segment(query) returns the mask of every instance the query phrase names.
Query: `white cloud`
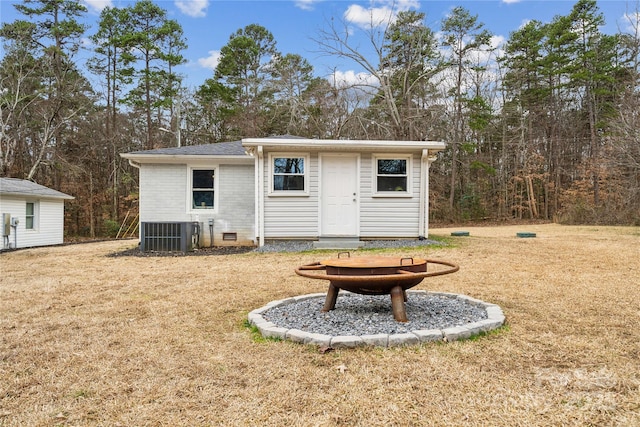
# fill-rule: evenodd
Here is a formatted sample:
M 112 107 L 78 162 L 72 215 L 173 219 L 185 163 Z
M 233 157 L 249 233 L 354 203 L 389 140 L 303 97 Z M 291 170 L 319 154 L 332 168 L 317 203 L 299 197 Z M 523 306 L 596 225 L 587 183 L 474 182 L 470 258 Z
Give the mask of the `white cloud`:
M 491 38 L 490 44 L 491 48 L 495 50 L 499 50 L 503 48 L 507 41 L 508 40 L 504 37 L 506 36 L 498 35 L 493 35 Z
M 421 6 L 418 0 L 373 0 L 370 7 L 365 7 L 355 4 L 350 5 L 344 13 L 344 19 L 348 22 L 352 23 L 360 27 L 369 29 L 394 22 L 399 11 L 406 11 L 412 9 L 417 9 Z
M 203 58 L 199 58 L 197 61 L 200 66 L 204 68 L 209 68 L 207 69 L 215 70 L 220 60 L 221 54 L 220 50 L 212 50 L 208 52 L 210 56 Z
M 85 3 L 90 11 L 94 12 L 99 13 L 105 8 L 108 7 L 113 7 L 113 1 L 111 0 L 83 0 L 83 3 Z
M 502 0 L 503 3 L 510 4 L 518 3 L 522 0 Z
M 321 0 L 295 0 L 295 3 L 294 1 L 295 6 L 303 10 L 305 10 L 309 11 L 314 9 L 315 2 L 316 3 L 320 1 Z
M 175 3 L 176 7 L 183 13 L 188 16 L 195 17 L 206 17 L 206 11 L 209 5 L 209 0 L 176 0 Z
M 386 7 L 374 8 L 366 8 L 355 4 L 348 7 L 344 14 L 344 17 L 346 21 L 354 24 L 360 27 L 367 28 L 373 28 L 392 21 L 394 14 L 392 10 Z
M 354 86 L 378 86 L 378 82 L 377 78 L 368 73 L 362 72 L 356 73 L 354 70 L 342 71 L 337 70 L 327 78 L 331 84 L 337 87 L 342 88 Z
M 625 13 L 622 18 L 622 24 L 623 29 L 626 33 L 634 35 L 640 30 L 640 12 L 631 12 L 629 13 Z

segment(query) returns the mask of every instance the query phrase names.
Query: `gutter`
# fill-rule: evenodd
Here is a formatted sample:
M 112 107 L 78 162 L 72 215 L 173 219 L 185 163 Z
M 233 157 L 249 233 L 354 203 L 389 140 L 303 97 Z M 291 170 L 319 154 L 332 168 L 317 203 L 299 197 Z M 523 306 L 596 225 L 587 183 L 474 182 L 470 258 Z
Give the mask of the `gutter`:
M 126 153 L 124 154 L 120 154 L 121 157 L 127 159 L 133 167 L 138 167 L 131 163 L 132 161 L 141 164 L 145 163 L 166 164 L 180 164 L 204 162 L 219 162 L 223 161 L 233 163 L 247 163 L 251 162 L 251 157 L 248 155 L 244 156 L 238 155 L 157 155 L 155 154 L 151 155 Z
M 428 238 L 429 232 L 429 190 L 430 164 L 436 160 L 436 153 L 441 150 L 433 150 L 425 149 L 422 151 L 421 166 L 421 175 L 420 208 L 419 231 L 419 238 Z

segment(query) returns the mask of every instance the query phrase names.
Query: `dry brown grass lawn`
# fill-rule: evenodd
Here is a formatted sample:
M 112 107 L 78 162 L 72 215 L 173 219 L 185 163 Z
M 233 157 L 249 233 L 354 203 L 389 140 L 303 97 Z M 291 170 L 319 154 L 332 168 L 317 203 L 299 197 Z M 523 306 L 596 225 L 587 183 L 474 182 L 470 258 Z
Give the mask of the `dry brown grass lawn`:
M 502 306 L 509 328 L 474 340 L 391 349 L 369 348 L 337 350 L 323 354 L 311 346 L 257 339 L 243 324 L 248 312 L 272 300 L 302 294 L 326 291 L 326 282 L 297 277 L 293 267 L 328 256 L 324 253 L 258 254 L 169 258 L 108 257 L 104 255 L 130 247 L 136 242 L 120 241 L 23 250 L 0 255 L 0 426 L 67 425 L 141 426 L 216 425 L 249 426 L 439 426 L 547 426 L 551 425 L 640 426 L 640 228 L 573 227 L 550 225 L 465 228 L 472 236 L 449 239 L 450 246 L 403 250 L 396 253 L 451 260 L 461 265 L 459 273 L 425 280 L 418 288 L 461 293 Z M 535 239 L 517 239 L 516 231 L 536 231 Z M 431 235 L 450 236 L 450 229 L 433 229 Z

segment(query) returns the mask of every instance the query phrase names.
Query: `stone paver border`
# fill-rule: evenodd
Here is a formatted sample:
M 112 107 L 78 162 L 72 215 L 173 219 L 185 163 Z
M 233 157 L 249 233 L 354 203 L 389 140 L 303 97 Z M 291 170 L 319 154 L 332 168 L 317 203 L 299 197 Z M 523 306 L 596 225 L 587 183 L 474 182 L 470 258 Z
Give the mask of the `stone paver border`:
M 458 298 L 476 306 L 484 307 L 487 313 L 487 319 L 459 326 L 441 329 L 423 330 L 414 330 L 408 333 L 394 334 L 383 334 L 352 336 L 333 336 L 280 327 L 262 317 L 262 313 L 273 307 L 313 298 L 325 298 L 326 294 L 320 293 L 302 295 L 281 300 L 272 301 L 260 308 L 251 311 L 248 315 L 248 321 L 259 330 L 264 338 L 277 338 L 299 343 L 336 348 L 349 348 L 361 346 L 368 346 L 388 347 L 412 345 L 428 342 L 439 341 L 452 341 L 466 339 L 478 334 L 496 329 L 504 325 L 505 317 L 499 306 L 460 294 L 441 292 L 431 292 L 424 290 L 409 290 L 408 293 L 428 293 L 434 295 L 441 295 Z

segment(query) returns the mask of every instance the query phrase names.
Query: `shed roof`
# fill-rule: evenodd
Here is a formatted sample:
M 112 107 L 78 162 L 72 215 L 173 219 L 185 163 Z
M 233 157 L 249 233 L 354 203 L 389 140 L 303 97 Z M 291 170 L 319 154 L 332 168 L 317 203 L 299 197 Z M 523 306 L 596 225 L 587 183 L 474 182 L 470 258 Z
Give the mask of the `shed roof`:
M 5 195 L 9 195 L 59 199 L 65 199 L 67 200 L 74 199 L 74 197 L 31 181 L 15 178 L 10 178 L 2 177 L 0 180 L 0 194 Z

